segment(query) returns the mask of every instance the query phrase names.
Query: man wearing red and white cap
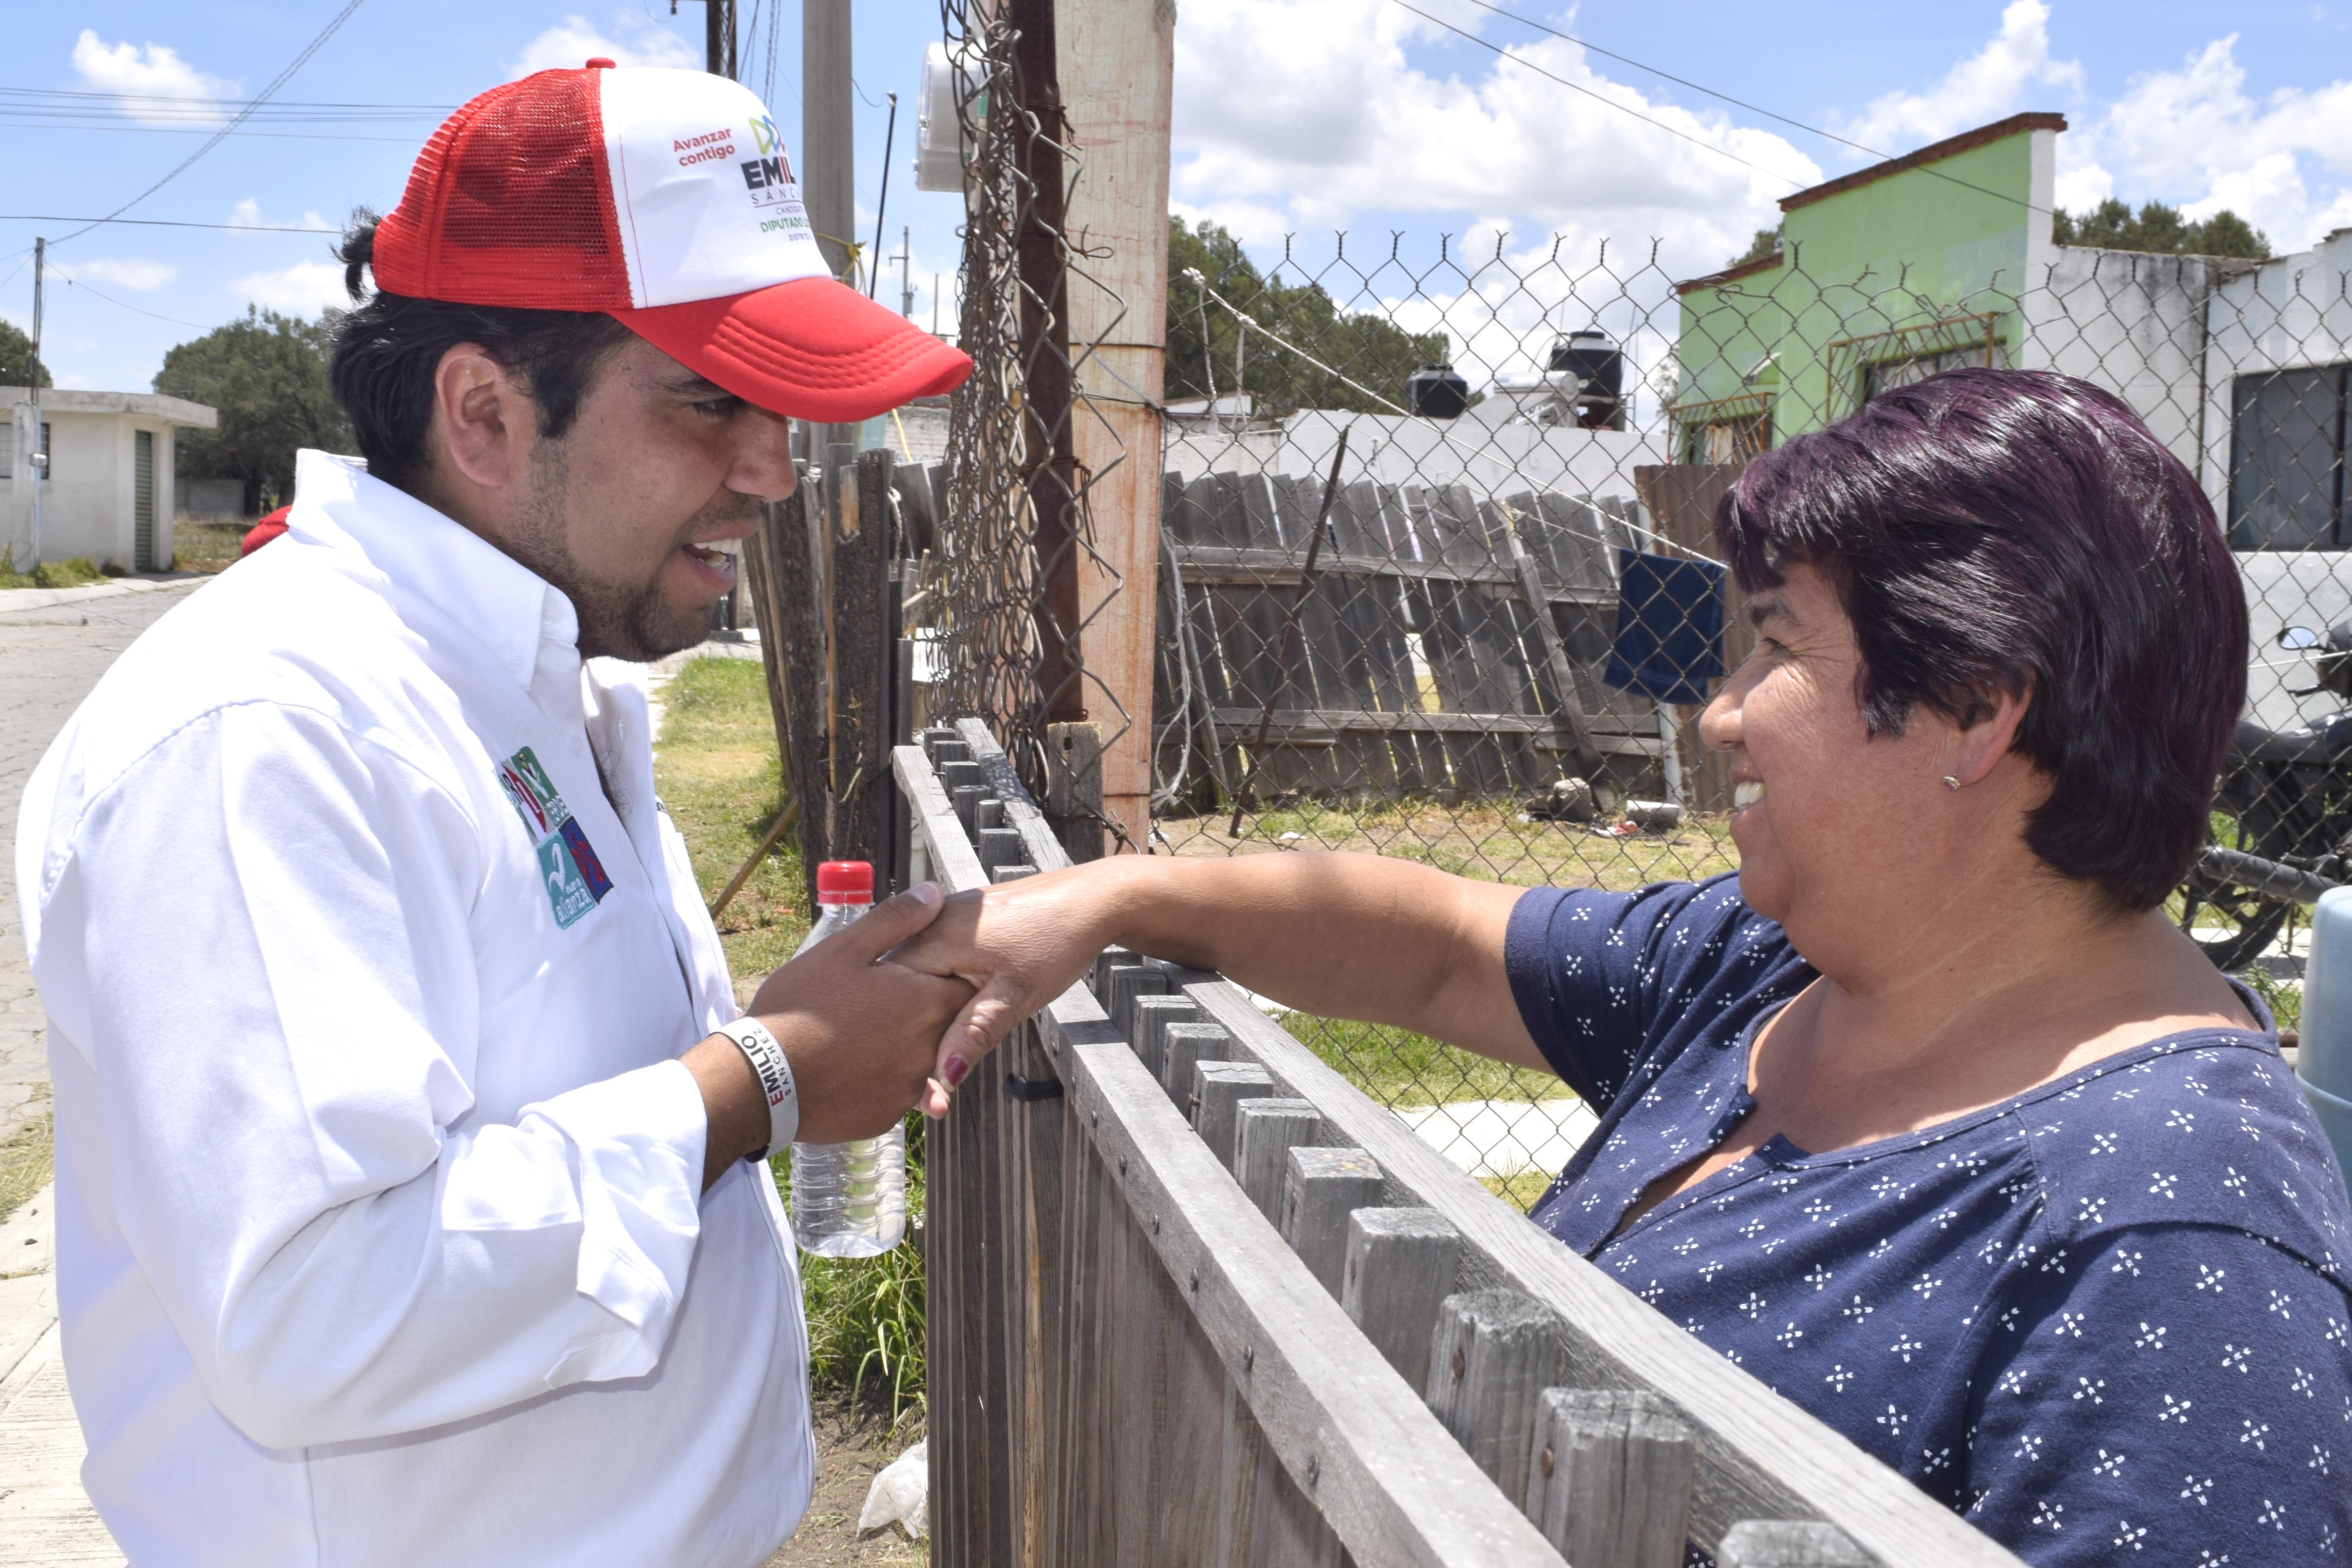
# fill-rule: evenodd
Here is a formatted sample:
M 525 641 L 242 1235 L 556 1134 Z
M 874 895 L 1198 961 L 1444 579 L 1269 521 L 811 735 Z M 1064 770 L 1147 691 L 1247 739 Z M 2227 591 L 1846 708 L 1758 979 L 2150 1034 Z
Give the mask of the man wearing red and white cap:
M 133 1562 L 163 1564 L 759 1564 L 795 1526 L 812 1486 L 804 1331 L 794 1255 L 761 1152 L 880 1132 L 914 1103 L 941 1109 L 930 1048 L 969 990 L 877 959 L 936 913 L 936 889 L 905 894 L 768 979 L 742 1015 L 681 841 L 655 793 L 641 663 L 698 641 L 759 504 L 791 490 L 785 416 L 846 422 L 960 383 L 970 361 L 827 277 L 773 122 L 751 93 L 716 76 L 592 63 L 501 87 L 460 110 L 429 141 L 395 210 L 345 237 L 354 298 L 331 367 L 365 462 L 305 451 L 286 536 L 161 620 L 106 675 L 39 766 L 21 810 L 16 866 L 26 940 L 47 1015 L 58 1138 L 58 1293 L 67 1374 L 89 1445 L 86 1489 Z

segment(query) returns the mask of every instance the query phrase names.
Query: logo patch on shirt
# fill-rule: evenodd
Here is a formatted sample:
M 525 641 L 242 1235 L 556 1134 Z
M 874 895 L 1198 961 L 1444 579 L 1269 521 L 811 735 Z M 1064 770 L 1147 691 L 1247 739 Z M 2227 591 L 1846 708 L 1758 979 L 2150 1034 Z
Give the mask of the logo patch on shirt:
M 613 886 L 599 858 L 530 747 L 525 746 L 499 766 L 501 785 L 534 844 L 541 880 L 559 927 L 568 928 L 597 905 Z

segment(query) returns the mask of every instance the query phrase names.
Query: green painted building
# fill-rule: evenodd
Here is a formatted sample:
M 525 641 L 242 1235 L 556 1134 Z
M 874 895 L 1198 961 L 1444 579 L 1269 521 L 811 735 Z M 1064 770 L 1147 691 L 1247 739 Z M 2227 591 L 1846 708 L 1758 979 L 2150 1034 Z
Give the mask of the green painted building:
M 2026 325 L 2019 301 L 2052 262 L 2055 137 L 2067 124 L 2059 113 L 2021 113 L 1783 198 L 1781 245 L 1772 255 L 1679 285 L 1678 392 L 1672 409 L 1678 461 L 1731 462 L 1853 412 L 1877 392 L 1958 364 L 2024 364 Z

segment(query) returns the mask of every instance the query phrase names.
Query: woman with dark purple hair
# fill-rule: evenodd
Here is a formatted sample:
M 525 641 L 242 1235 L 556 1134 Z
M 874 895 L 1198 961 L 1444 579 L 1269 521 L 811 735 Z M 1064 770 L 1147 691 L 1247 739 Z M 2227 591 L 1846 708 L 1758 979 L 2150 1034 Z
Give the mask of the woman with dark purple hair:
M 2352 1201 L 2254 994 L 2216 972 L 2161 909 L 2205 838 L 2210 800 L 2244 695 L 2248 618 L 2231 555 L 2195 480 L 2117 398 L 2069 377 L 1971 368 L 1885 393 L 1842 423 L 1792 439 L 1748 465 L 1716 520 L 1759 637 L 1701 723 L 1736 781 L 1738 875 L 1623 894 L 1496 886 L 1370 855 L 1279 854 L 1223 861 L 1123 857 L 954 901 L 910 956 L 982 988 L 941 1049 L 945 1082 L 1111 943 L 1213 968 L 1295 1008 L 1411 1028 L 1499 1060 L 1558 1071 L 1602 1117 L 1532 1218 L 1703 1340 L 2035 1563 L 2309 1562 L 2346 1552 L 2352 1530 L 2352 1314 L 2339 1249 L 2352 1258 Z

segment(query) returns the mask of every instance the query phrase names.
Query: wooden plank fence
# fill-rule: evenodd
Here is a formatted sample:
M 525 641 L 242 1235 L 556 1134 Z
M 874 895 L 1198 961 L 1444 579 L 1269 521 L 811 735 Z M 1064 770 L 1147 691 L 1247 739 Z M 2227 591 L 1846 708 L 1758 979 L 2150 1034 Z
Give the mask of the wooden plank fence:
M 1313 582 L 1301 582 L 1307 541 L 1323 497 L 1321 478 L 1225 473 L 1165 480 L 1159 614 L 1161 652 L 1155 685 L 1160 779 L 1214 779 L 1230 795 L 1270 696 L 1274 718 L 1255 787 L 1261 796 L 1297 790 L 1323 797 L 1423 795 L 1503 797 L 1542 788 L 1562 773 L 1590 770 L 1578 758 L 1580 734 L 1619 783 L 1655 789 L 1661 741 L 1655 704 L 1600 682 L 1615 623 L 1614 547 L 1633 540 L 1634 502 L 1542 492 L 1482 497 L 1465 486 L 1349 483 L 1336 494 Z M 1302 592 L 1299 637 L 1278 668 L 1284 623 Z M 1415 667 L 1415 641 L 1435 689 L 1425 693 Z
M 1123 1564 L 1515 1564 L 1675 1568 L 1692 1541 L 1727 1568 L 1878 1564 L 1908 1568 L 2017 1568 L 2015 1559 L 1851 1443 L 1718 1356 L 1456 1169 L 1216 977 L 1112 950 L 970 1079 L 929 1135 L 927 1224 L 932 1561 L 943 1567 Z M 1065 864 L 1063 850 L 981 723 L 970 720 L 893 753 L 914 831 L 916 871 L 957 892 Z

